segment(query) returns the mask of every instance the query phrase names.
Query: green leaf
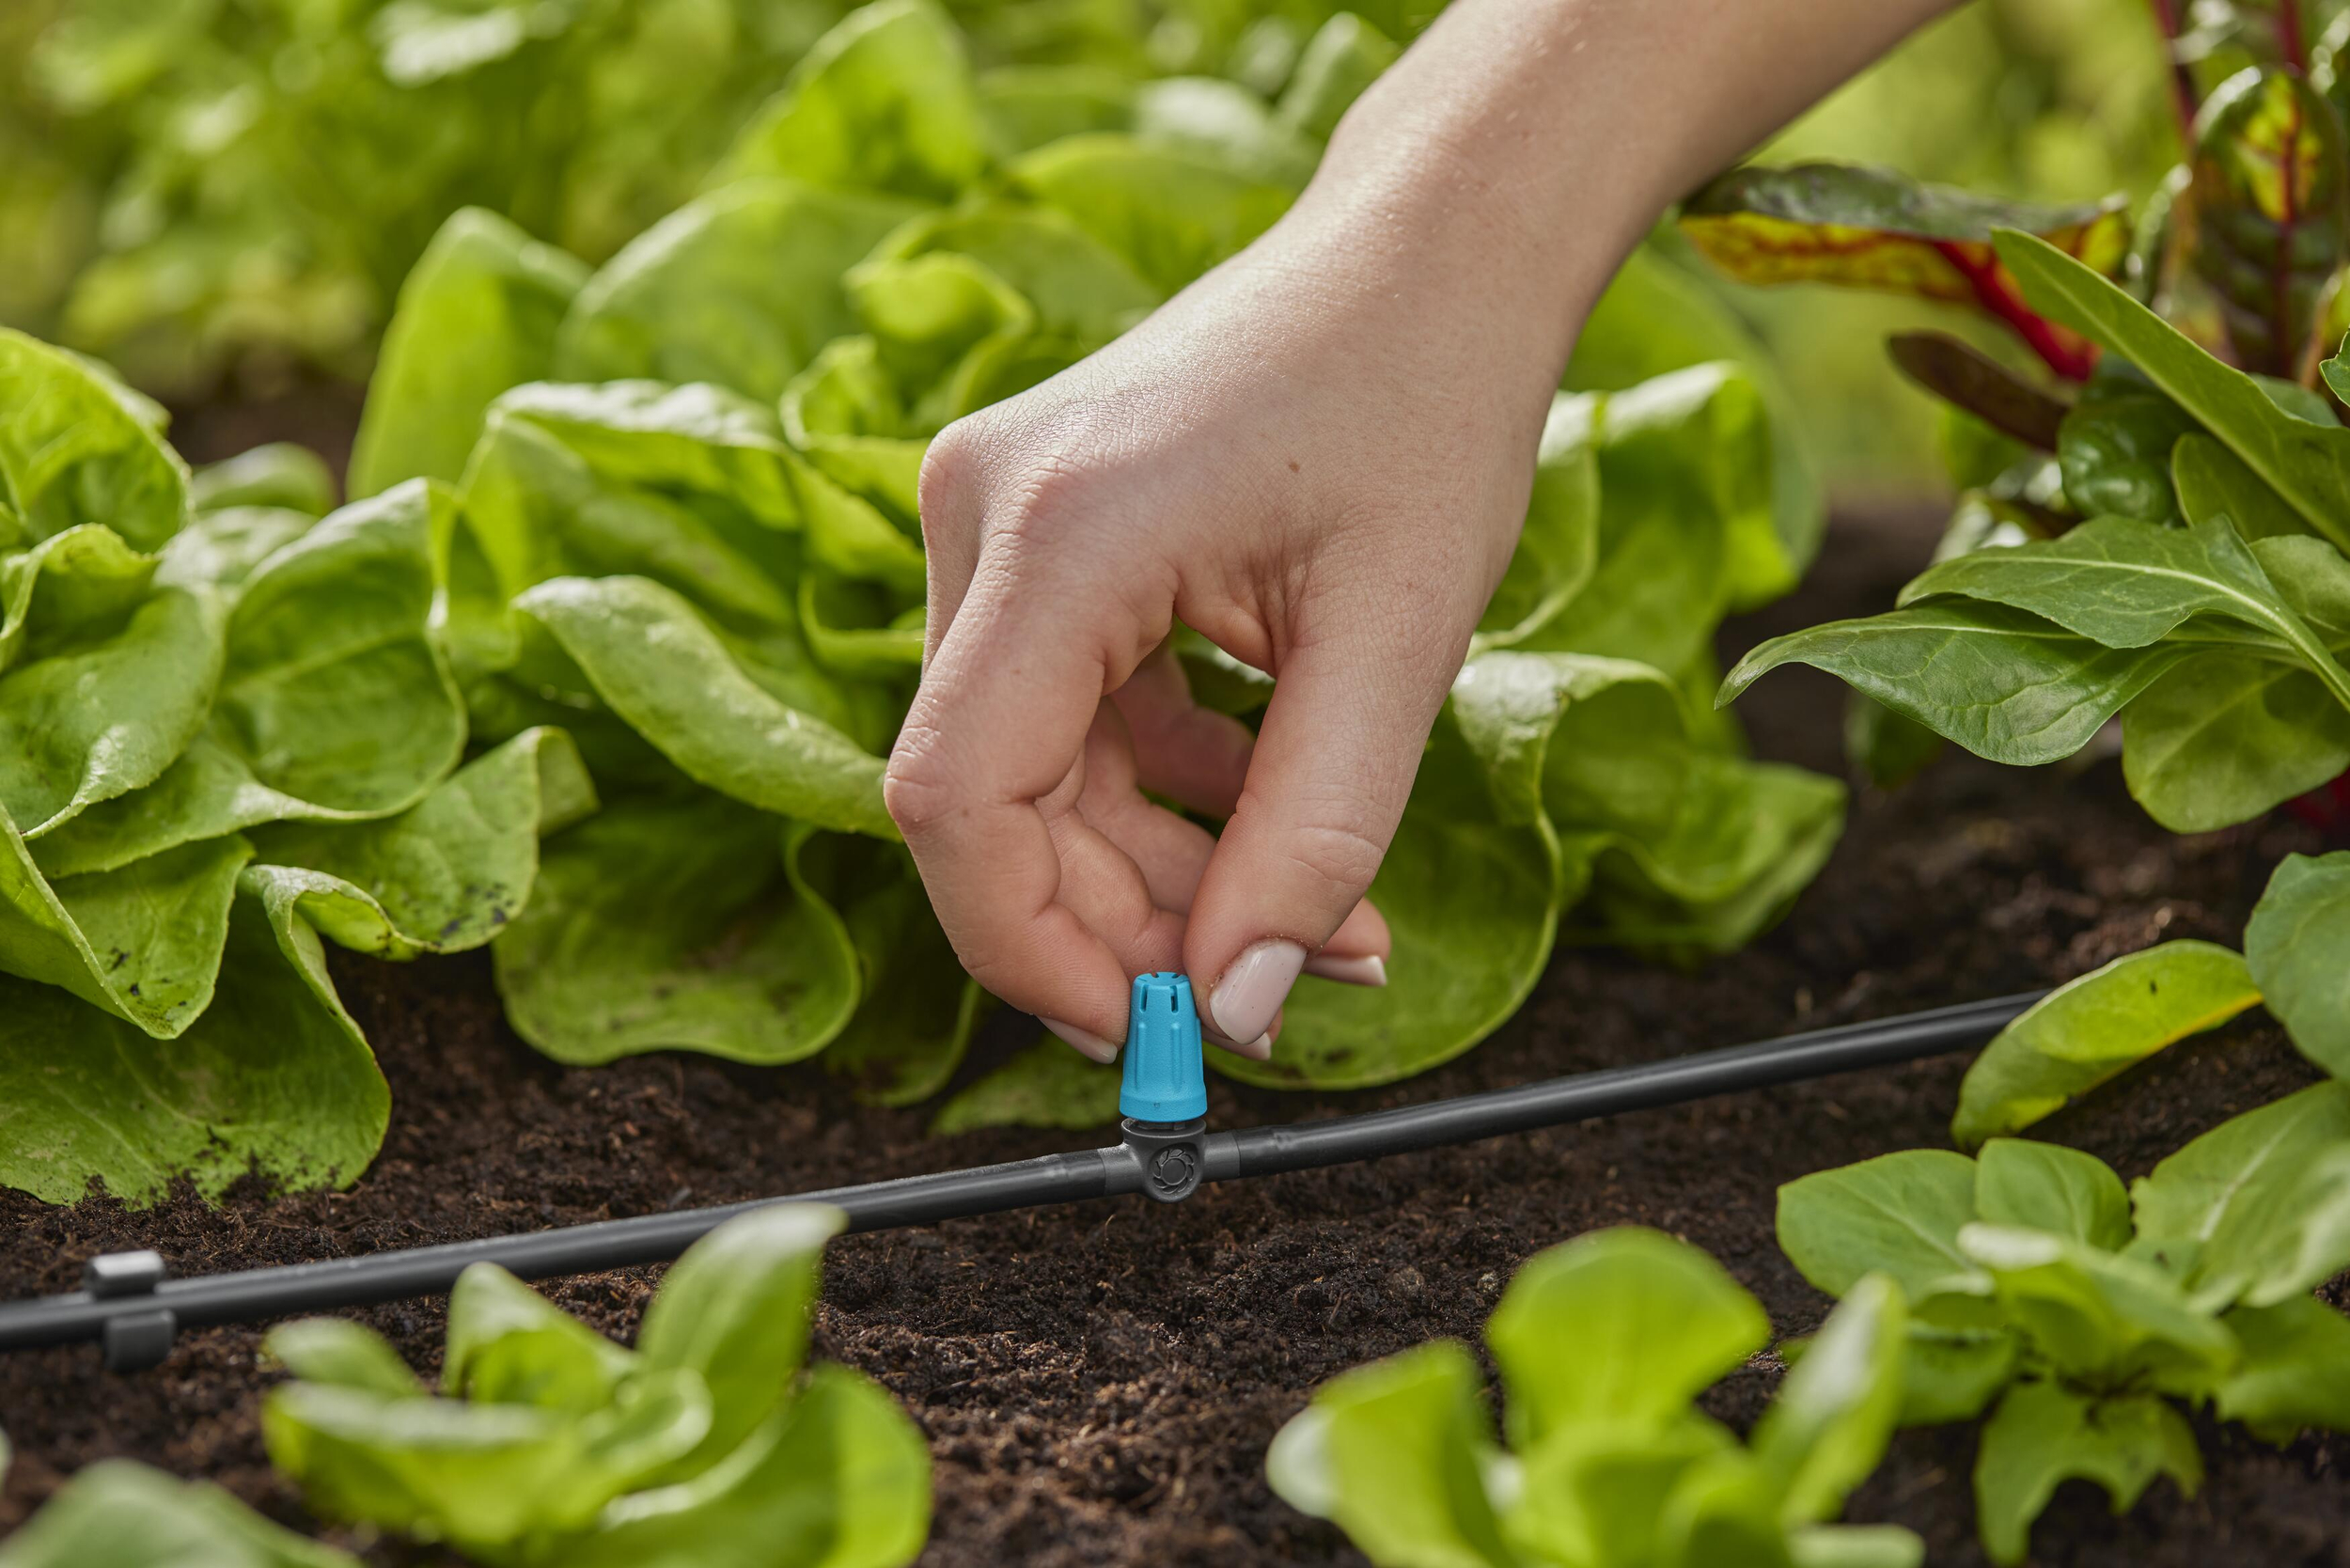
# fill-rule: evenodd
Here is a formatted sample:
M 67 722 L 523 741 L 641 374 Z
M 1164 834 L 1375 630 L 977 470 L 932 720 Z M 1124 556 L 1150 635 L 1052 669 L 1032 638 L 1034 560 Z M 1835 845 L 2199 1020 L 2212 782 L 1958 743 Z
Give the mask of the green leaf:
M 784 428 L 790 441 L 835 482 L 905 520 L 918 517 L 918 477 L 928 443 L 905 410 L 871 337 L 849 337 L 829 343 L 784 391 L 781 404 Z
M 1511 1498 L 1501 1519 L 1507 1538 L 1525 1561 L 1583 1563 L 1653 1562 L 1664 1556 L 1663 1537 L 1675 1495 L 1700 1467 L 1735 1458 L 1735 1440 L 1726 1430 L 1706 1418 L 1685 1412 L 1664 1424 L 1575 1424 L 1559 1428 L 1524 1457 L 1512 1484 L 1489 1482 L 1488 1490 Z M 1496 1466 L 1496 1476 L 1510 1476 L 1511 1470 Z
M 97 523 L 111 528 L 134 549 L 150 552 L 160 548 L 186 521 L 188 471 L 125 389 L 74 355 L 8 328 L 0 328 L 0 549 L 28 546 L 78 525 Z
M 637 1350 L 650 1369 L 687 1368 L 700 1375 L 710 1390 L 712 1417 L 708 1437 L 665 1475 L 677 1481 L 702 1473 L 735 1450 L 782 1406 L 805 1357 L 811 1316 L 821 1282 L 823 1247 L 847 1226 L 845 1213 L 822 1204 L 780 1204 L 760 1207 L 728 1220 L 696 1243 L 667 1274 L 646 1314 Z
M 2034 615 L 1995 604 L 1957 599 L 1938 599 L 1865 619 L 1832 622 L 1766 641 L 1748 652 L 1723 681 L 1719 701 L 1730 702 L 1762 674 L 1786 663 L 1802 663 L 1826 670 L 1879 702 L 1993 761 L 2034 767 L 2077 753 L 2106 721 L 2197 651 L 2179 642 L 2163 642 L 2145 649 L 2109 650 Z
M 2106 356 L 2060 426 L 2057 444 L 2066 499 L 2085 517 L 2117 516 L 2150 524 L 2177 523 L 2181 507 L 2171 480 L 2175 450 L 2182 439 L 2201 431 L 2195 419 L 2147 382 L 2136 368 L 2116 356 Z
M 2238 1307 L 2222 1319 L 2243 1346 L 2243 1363 L 2218 1388 L 2215 1403 L 2221 1419 L 2241 1421 L 2264 1439 L 2282 1444 L 2308 1427 L 2350 1431 L 2350 1322 L 2331 1307 L 2311 1297 L 2295 1295 L 2267 1307 Z
M 1122 259 L 1162 295 L 1171 294 L 1249 244 L 1284 213 L 1297 194 L 1294 185 L 1237 168 L 1215 154 L 1172 145 L 1155 145 L 1130 134 L 1104 133 L 1070 136 L 1015 159 L 1008 172 L 1015 187 L 1070 218 Z
M 248 841 L 233 837 L 185 845 L 118 870 L 50 882 L 39 873 L 22 839 L 0 812 L 0 970 L 59 987 L 161 1039 L 179 1037 L 204 1012 L 213 995 L 240 871 L 254 853 Z
M 674 384 L 710 382 L 770 402 L 826 342 L 856 329 L 842 286 L 843 274 L 918 209 L 900 197 L 815 190 L 791 181 L 743 179 L 687 204 L 629 243 L 583 288 L 556 339 L 556 378 L 572 383 L 641 378 Z
M 449 216 L 403 282 L 368 393 L 352 454 L 348 486 L 352 499 L 366 498 L 417 476 L 453 482 L 460 478 L 492 400 L 508 387 L 544 377 L 553 365 L 556 332 L 588 275 L 586 265 L 559 249 L 540 243 L 504 217 L 469 206 Z
M 1598 400 L 1562 395 L 1554 401 L 1543 433 L 1525 524 L 1505 575 L 1486 605 L 1473 647 L 1478 651 L 1513 646 L 1546 630 L 1590 582 L 1598 560 L 1602 488 L 1594 439 Z
M 993 1126 L 1033 1126 L 1082 1131 L 1117 1123 L 1122 1074 L 1117 1068 L 1093 1062 L 1049 1034 L 949 1098 L 933 1118 L 929 1131 L 940 1137 Z
M 2245 930 L 2246 959 L 2270 1011 L 2281 1021 L 2302 1054 L 2338 1076 L 2350 1076 L 2350 851 L 2318 856 L 2290 855 L 2278 865 Z
M 335 509 L 337 492 L 336 482 L 324 461 L 308 447 L 287 441 L 254 447 L 237 456 L 204 466 L 192 474 L 188 492 L 191 508 L 197 513 L 241 508 L 258 508 L 298 511 L 315 520 Z
M 1942 1328 L 1912 1319 L 1901 1367 L 1903 1397 L 1899 1424 L 1904 1427 L 1970 1420 L 1980 1415 L 2014 1377 L 2022 1347 L 2014 1334 L 2005 1329 Z
M 2248 374 L 2223 365 L 2107 279 L 2039 239 L 2010 231 L 1998 236 L 1999 259 L 2014 273 L 2032 306 L 2130 360 L 2297 511 L 2310 530 L 2342 547 L 2350 546 L 2350 430 L 2311 423 L 2284 412 Z
M 426 1397 L 427 1389 L 388 1341 L 372 1329 L 348 1319 L 321 1317 L 283 1323 L 269 1330 L 263 1341 L 262 1356 L 306 1381 L 359 1388 L 389 1397 Z
M 1977 1215 L 1990 1224 L 2038 1230 L 2107 1251 L 2118 1251 L 2132 1239 L 2129 1198 L 2114 1170 L 2093 1155 L 2055 1145 L 2008 1137 L 1995 1137 L 1982 1145 L 1977 1159 L 1975 1200 Z
M 984 281 L 989 277 L 1027 303 L 1042 332 L 1090 349 L 1102 346 L 1136 323 L 1164 299 L 1126 261 L 1065 213 L 996 198 L 913 217 L 843 277 L 860 322 L 885 345 L 904 355 L 917 343 L 932 349 L 948 334 L 965 347 L 997 327 L 1001 302 Z M 979 271 L 961 274 L 914 270 L 914 264 L 935 258 L 964 260 Z M 946 359 L 936 357 L 936 371 L 944 371 Z
M 621 1381 L 634 1370 L 639 1358 L 570 1316 L 506 1270 L 488 1262 L 476 1262 L 461 1274 L 450 1294 L 442 1388 L 448 1397 L 585 1416 L 609 1405 Z
M 1341 11 L 1324 23 L 1306 44 L 1277 107 L 1276 118 L 1285 128 L 1325 141 L 1355 100 L 1401 55 L 1401 47 L 1371 23 L 1350 11 Z
M 1818 1523 L 1840 1513 L 1846 1497 L 1879 1464 L 1904 1404 L 1902 1380 L 1908 1316 L 1903 1294 L 1888 1276 L 1865 1277 L 1846 1294 L 1787 1377 L 1752 1435 L 1753 1452 L 1784 1495 L 1779 1516 L 1789 1526 Z
M 1787 1544 L 1794 1568 L 1923 1568 L 1926 1554 L 1923 1541 L 1910 1530 L 1899 1526 L 1813 1526 L 1790 1533 Z
M 1176 76 L 1140 83 L 1133 96 L 1131 131 L 1144 144 L 1198 151 L 1230 168 L 1276 183 L 1300 189 L 1311 177 L 1322 149 L 1277 119 L 1262 97 L 1241 83 L 1213 77 Z
M 540 839 L 595 811 L 596 794 L 575 747 L 563 730 L 530 729 L 464 766 L 403 814 L 376 822 L 346 824 L 290 823 L 258 830 L 254 837 L 259 861 L 247 875 L 267 901 L 291 901 L 321 933 L 347 948 L 392 958 L 469 949 L 489 943 L 526 902 L 538 871 Z
M 2191 192 L 2196 229 L 2192 263 L 2214 290 L 2237 364 L 2281 377 L 2299 373 L 2326 290 L 2342 259 L 2344 212 L 2350 206 L 2349 156 L 2340 118 L 2321 92 L 2297 71 L 2271 64 L 2244 70 L 2213 89 L 2195 117 Z
M 2062 207 L 2015 203 L 1943 186 L 1918 183 L 1889 169 L 1814 162 L 1780 168 L 1747 166 L 1722 175 L 1683 204 L 1680 227 L 1711 261 L 1743 283 L 1822 282 L 1955 302 L 1977 303 L 1980 286 L 1971 275 L 1994 267 L 1991 241 L 2002 229 L 2045 236 L 2053 251 L 2084 259 L 2083 271 L 2103 274 L 2118 269 L 2126 252 L 2129 227 L 2122 198 Z
M 451 1544 L 461 1550 L 487 1555 L 531 1531 L 580 1528 L 595 1515 L 620 1479 L 590 1470 L 580 1423 L 563 1413 L 517 1404 L 469 1403 L 435 1398 L 389 1397 L 349 1387 L 296 1382 L 270 1389 L 261 1407 L 261 1430 L 274 1466 L 302 1488 L 307 1506 L 318 1514 Z
M 306 1540 L 256 1513 L 218 1486 L 187 1482 L 127 1460 L 105 1460 L 86 1467 L 59 1488 L 35 1517 L 0 1545 L 0 1568 L 357 1568 L 359 1560 L 328 1545 Z
M 1354 1088 L 1390 1082 L 1458 1056 L 1502 1024 L 1522 1003 L 1548 960 L 1563 893 L 1580 890 L 1589 873 L 1579 862 L 1569 875 L 1539 800 L 1542 756 L 1559 714 L 1585 687 L 1624 679 L 1655 680 L 1654 672 L 1622 663 L 1497 653 L 1482 656 L 1464 670 L 1436 729 L 1411 800 L 1369 895 L 1386 915 L 1393 938 L 1386 988 L 1349 986 L 1308 977 L 1292 992 L 1272 1059 L 1264 1064 L 1218 1053 L 1215 1070 L 1242 1081 L 1276 1087 Z
M 2167 1392 L 2202 1396 L 2233 1368 L 2239 1349 L 2227 1330 L 2188 1298 L 2174 1281 L 2150 1263 L 2043 1231 L 1977 1222 L 1962 1230 L 1960 1250 L 1990 1276 L 1997 1300 L 2037 1355 L 2076 1385 L 2109 1392 L 2151 1385 Z
M 713 176 L 719 181 L 781 175 L 824 189 L 887 192 L 930 200 L 948 200 L 973 183 L 986 166 L 987 136 L 961 30 L 932 0 L 879 0 L 857 9 L 810 47 L 781 91 L 745 127 Z
M 2157 823 L 2175 833 L 2205 832 L 2246 822 L 2350 770 L 2350 713 L 2317 677 L 2304 669 L 2249 654 L 2208 652 L 2156 680 L 2123 713 L 2123 774 L 2130 792 Z
M 801 507 L 792 478 L 796 465 L 774 409 L 746 396 L 706 383 L 673 386 L 661 382 L 617 380 L 592 385 L 541 383 L 520 385 L 501 395 L 493 407 L 493 422 L 527 424 L 557 440 L 600 478 L 670 494 L 723 500 L 766 528 L 791 530 L 801 525 Z
M 36 658 L 111 632 L 147 596 L 156 574 L 157 557 L 133 550 L 109 528 L 94 524 L 69 527 L 27 550 L 0 557 L 0 672 L 28 651 Z
M 1943 754 L 1945 743 L 1936 732 L 1856 690 L 1847 694 L 1843 735 L 1846 759 L 1877 789 L 1890 792 L 1908 783 Z
M 1582 327 L 1563 384 L 1573 389 L 1621 391 L 1659 375 L 1724 359 L 1734 360 L 1762 397 L 1770 416 L 1772 510 L 1779 587 L 1772 589 L 1767 572 L 1748 572 L 1747 602 L 1758 604 L 1791 587 L 1816 555 L 1826 520 L 1818 466 L 1810 452 L 1794 402 L 1780 374 L 1777 357 L 1709 280 L 1674 263 L 1657 243 L 1637 247 L 1615 276 Z
M 155 581 L 172 587 L 219 589 L 233 596 L 270 556 L 306 534 L 320 518 L 304 511 L 276 507 L 243 506 L 200 511 L 163 549 Z
M 929 1532 L 932 1490 L 929 1450 L 920 1431 L 882 1387 L 850 1369 L 828 1364 L 816 1367 L 796 1398 L 723 1463 L 685 1482 L 634 1493 L 607 1506 L 591 1531 L 563 1541 L 558 1560 L 571 1568 L 764 1568 L 780 1561 L 814 1568 L 899 1568 L 915 1560 Z
M 602 700 L 694 779 L 760 808 L 836 829 L 894 839 L 898 834 L 880 800 L 884 762 L 823 719 L 780 698 L 736 656 L 684 599 L 658 583 L 637 577 L 564 577 L 542 582 L 516 598 L 515 607 L 546 628 L 584 671 Z M 800 683 L 822 681 L 811 671 L 797 677 Z
M 2262 999 L 2243 959 L 2229 949 L 2199 941 L 2175 941 L 2123 956 L 2053 991 L 2000 1031 L 1969 1068 L 1951 1125 L 1952 1139 L 1964 1149 L 2021 1130 L 2180 1039 L 2217 1027 Z
M 2275 537 L 2308 537 L 2306 525 L 2297 511 L 2247 463 L 2220 442 L 2200 431 L 2180 436 L 2170 454 L 2171 483 L 2185 521 L 2201 525 L 2222 515 L 2232 520 L 2241 537 L 2253 541 Z
M 125 619 L 100 616 L 57 640 L 45 656 L 22 660 L 0 678 L 0 806 L 33 839 L 55 830 L 91 808 L 139 790 L 161 776 L 202 728 L 222 674 L 222 628 L 219 604 L 204 593 L 164 586 L 146 596 Z
M 2239 1303 L 2259 1307 L 2274 1305 L 2350 1265 L 2350 1085 L 2327 1082 L 2224 1121 L 2165 1159 L 2131 1187 L 2138 1235 L 2130 1253 L 2154 1262 L 2181 1280 L 2200 1305 L 2214 1311 Z
M 933 913 L 911 857 L 901 850 L 837 836 L 809 845 L 805 870 L 842 917 L 858 956 L 862 996 L 856 1012 L 824 1055 L 825 1069 L 867 1104 L 901 1106 L 928 1099 L 944 1088 L 961 1063 L 988 997 L 964 971 Z
M 1979 1525 L 1985 1550 L 1996 1564 L 2021 1564 L 2028 1555 L 2029 1527 L 2046 1506 L 2060 1481 L 2076 1478 L 2093 1482 L 2106 1489 L 2117 1515 L 2130 1509 L 2156 1476 L 2167 1474 L 2190 1497 L 2199 1487 L 2203 1473 L 2191 1427 L 2157 1396 L 2141 1394 L 2092 1401 L 2054 1382 L 2033 1381 L 2014 1385 L 1982 1433 L 1974 1479 Z
M 1703 1251 L 1654 1231 L 1619 1226 L 1537 1254 L 1519 1268 L 1487 1326 L 1487 1341 L 1504 1379 L 1510 1444 L 1523 1453 L 1567 1426 L 1598 1422 L 1662 1425 L 1684 1414 L 1692 1399 L 1768 1341 L 1769 1323 L 1755 1300 Z M 1561 1345 L 1582 1346 L 1573 1357 L 1559 1355 Z
M 445 494 L 418 481 L 340 510 L 272 556 L 247 579 L 227 621 L 225 661 L 209 724 L 182 756 L 149 786 L 86 813 L 37 851 L 54 873 L 118 867 L 168 847 L 283 819 L 353 821 L 391 815 L 416 804 L 457 765 L 465 738 L 465 712 L 430 627 L 435 593 L 431 538 L 435 512 L 448 504 Z
M 360 1032 L 337 1002 L 315 934 L 298 919 L 273 919 L 256 900 L 243 898 L 235 905 L 211 1005 L 176 1041 L 164 1043 L 49 986 L 0 978 L 0 1182 L 54 1203 L 75 1202 L 93 1180 L 133 1205 L 160 1200 L 175 1174 L 187 1173 L 199 1192 L 214 1199 L 250 1169 L 290 1189 L 349 1184 L 373 1158 L 388 1123 L 389 1093 Z
M 1832 1295 L 1842 1296 L 1872 1272 L 1887 1273 L 1910 1299 L 1920 1299 L 1950 1279 L 1977 1272 L 1957 1245 L 1958 1231 L 1974 1219 L 1975 1161 L 1948 1152 L 1920 1150 L 1898 1152 L 1803 1177 L 1778 1188 L 1777 1236 L 1782 1249 L 1809 1281 Z
M 491 948 L 509 1022 L 525 1041 L 558 1060 L 585 1066 L 650 1050 L 682 1048 L 768 1065 L 800 1059 L 821 1049 L 845 1027 L 859 996 L 855 949 L 838 917 L 803 884 L 795 867 L 798 839 L 778 854 L 788 824 L 715 795 L 687 799 L 613 799 L 599 814 L 544 844 L 533 898 Z
M 1373 1562 L 1397 1568 L 1514 1568 L 1517 1560 L 1505 1544 L 1486 1491 L 1484 1469 L 1496 1456 L 1479 1398 L 1480 1381 L 1468 1351 L 1455 1341 L 1439 1341 L 1342 1374 L 1318 1390 L 1311 1404 L 1277 1433 L 1266 1457 L 1266 1475 L 1276 1494 L 1305 1513 L 1334 1520 Z

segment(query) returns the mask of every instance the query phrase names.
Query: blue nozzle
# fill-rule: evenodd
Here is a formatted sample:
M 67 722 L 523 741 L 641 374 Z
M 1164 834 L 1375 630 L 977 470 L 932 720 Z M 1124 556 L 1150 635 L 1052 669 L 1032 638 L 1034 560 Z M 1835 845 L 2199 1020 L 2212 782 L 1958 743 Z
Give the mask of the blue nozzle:
M 1133 982 L 1120 1107 L 1122 1116 L 1139 1121 L 1172 1123 L 1205 1117 L 1206 1106 L 1200 1027 L 1188 978 L 1176 972 L 1138 975 Z

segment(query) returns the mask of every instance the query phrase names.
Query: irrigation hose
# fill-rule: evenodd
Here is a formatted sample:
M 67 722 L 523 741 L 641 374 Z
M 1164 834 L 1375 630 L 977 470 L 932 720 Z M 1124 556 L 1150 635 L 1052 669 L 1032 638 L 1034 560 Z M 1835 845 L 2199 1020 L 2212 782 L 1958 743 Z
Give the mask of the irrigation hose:
M 1136 1193 L 1177 1201 L 1200 1185 L 1371 1159 L 1945 1055 L 1984 1042 L 2045 994 L 2035 992 L 1806 1033 L 1628 1067 L 1584 1073 L 1412 1106 L 1308 1122 L 1208 1133 L 1203 1122 L 1125 1122 L 1125 1141 L 1110 1147 L 782 1197 L 312 1262 L 173 1279 L 155 1252 L 113 1253 L 89 1260 L 83 1291 L 0 1306 L 0 1352 L 96 1340 L 110 1370 L 133 1370 L 160 1363 L 179 1330 L 446 1294 L 467 1265 L 490 1261 L 528 1280 L 669 1261 L 730 1216 L 775 1202 L 826 1202 L 846 1211 L 851 1231 L 885 1231 L 1017 1209 Z

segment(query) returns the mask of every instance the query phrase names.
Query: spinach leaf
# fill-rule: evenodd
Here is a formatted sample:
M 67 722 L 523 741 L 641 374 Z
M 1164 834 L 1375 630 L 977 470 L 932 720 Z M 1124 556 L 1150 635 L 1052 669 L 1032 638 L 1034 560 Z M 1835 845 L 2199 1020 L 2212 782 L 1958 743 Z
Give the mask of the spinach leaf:
M 2338 1077 L 2350 1076 L 2350 852 L 2320 856 L 2288 855 L 2278 867 L 2245 929 L 2246 958 L 2267 1006 L 2284 1024 L 2298 1049 Z
M 1950 1136 L 1964 1149 L 2019 1131 L 2175 1041 L 2219 1025 L 2263 999 L 2244 959 L 2226 949 L 2203 942 L 2177 941 L 2126 955 L 2060 987 L 2001 1030 L 1971 1066 L 1962 1087 Z
M 2251 376 L 2218 362 L 2102 274 L 2031 235 L 2007 230 L 1998 235 L 1998 257 L 2019 280 L 2026 298 L 2034 307 L 2127 358 L 2294 509 L 2308 529 L 2341 548 L 2350 548 L 2350 431 L 2300 418 L 2281 409 Z
M 932 1134 L 943 1137 L 992 1126 L 1039 1126 L 1080 1131 L 1114 1125 L 1118 1121 L 1121 1074 L 1114 1067 L 1091 1062 L 1048 1034 L 948 1099 L 931 1121 Z

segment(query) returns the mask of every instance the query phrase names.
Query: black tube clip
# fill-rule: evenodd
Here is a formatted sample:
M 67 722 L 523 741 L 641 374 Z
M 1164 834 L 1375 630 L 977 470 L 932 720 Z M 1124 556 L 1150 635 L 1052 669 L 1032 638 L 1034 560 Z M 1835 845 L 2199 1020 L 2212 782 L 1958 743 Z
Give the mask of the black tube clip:
M 159 1305 L 148 1311 L 118 1312 L 106 1317 L 101 1334 L 103 1366 L 115 1373 L 147 1370 L 161 1364 L 172 1349 L 178 1327 L 175 1312 Z M 164 1259 L 154 1250 L 96 1255 L 85 1262 L 84 1289 L 92 1300 L 117 1300 L 138 1296 L 152 1296 L 168 1273 Z

